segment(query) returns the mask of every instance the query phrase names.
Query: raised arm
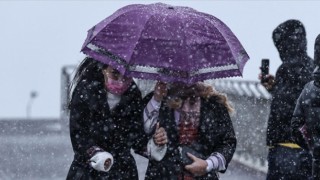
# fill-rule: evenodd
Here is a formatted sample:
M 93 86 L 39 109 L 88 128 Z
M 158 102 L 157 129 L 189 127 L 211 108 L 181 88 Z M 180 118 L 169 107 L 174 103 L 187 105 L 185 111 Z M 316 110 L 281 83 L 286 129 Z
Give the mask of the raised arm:
M 161 105 L 162 99 L 163 101 L 164 96 L 166 96 L 167 92 L 166 84 L 161 82 L 158 82 L 155 87 L 153 94 L 148 95 L 146 98 L 146 100 L 150 99 L 147 104 L 145 108 L 143 113 L 144 123 L 144 129 L 147 134 L 151 134 L 154 130 L 155 129 L 155 125 L 158 121 L 159 114 L 159 110 Z M 151 99 L 150 97 L 151 95 Z

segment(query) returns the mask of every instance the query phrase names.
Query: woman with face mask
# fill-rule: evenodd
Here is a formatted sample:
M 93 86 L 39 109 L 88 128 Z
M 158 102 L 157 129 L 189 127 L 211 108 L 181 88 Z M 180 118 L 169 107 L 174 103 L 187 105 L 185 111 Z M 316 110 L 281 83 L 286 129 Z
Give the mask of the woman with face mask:
M 142 152 L 147 144 L 147 138 L 143 130 L 142 109 L 143 111 L 141 94 L 133 79 L 122 75 L 116 70 L 91 58 L 85 58 L 79 66 L 77 70 L 71 86 L 70 101 L 69 107 L 70 111 L 70 134 L 72 145 L 74 152 L 74 159 L 66 179 L 138 179 L 138 173 L 135 161 L 129 150 L 133 149 L 136 152 Z M 165 141 L 155 139 L 155 142 L 160 145 Z

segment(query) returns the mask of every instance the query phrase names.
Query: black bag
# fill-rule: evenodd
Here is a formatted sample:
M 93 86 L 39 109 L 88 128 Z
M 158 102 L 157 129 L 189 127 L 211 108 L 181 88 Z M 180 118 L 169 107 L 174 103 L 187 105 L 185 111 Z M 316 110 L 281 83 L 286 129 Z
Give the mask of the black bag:
M 183 145 L 184 146 L 180 146 L 180 150 L 181 162 L 183 166 L 188 165 L 193 163 L 193 160 L 189 158 L 190 157 L 186 154 L 188 153 L 192 154 L 197 157 L 201 159 L 205 160 L 205 156 L 197 151 L 190 147 L 189 146 Z

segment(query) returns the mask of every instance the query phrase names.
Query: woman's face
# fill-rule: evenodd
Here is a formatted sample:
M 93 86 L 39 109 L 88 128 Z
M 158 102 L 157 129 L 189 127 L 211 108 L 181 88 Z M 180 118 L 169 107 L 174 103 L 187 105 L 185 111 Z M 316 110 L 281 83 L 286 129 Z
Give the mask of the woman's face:
M 109 67 L 106 68 L 102 70 L 104 76 L 105 82 L 105 87 L 107 90 L 109 92 L 116 95 L 122 95 L 130 86 L 132 82 L 132 78 L 126 77 L 124 76 L 118 71 L 109 66 Z
M 108 78 L 113 80 L 120 81 L 125 81 L 132 78 L 124 77 L 120 72 L 115 69 L 114 70 L 111 66 L 107 66 L 109 67 L 103 69 L 102 71 L 104 76 L 105 81 L 109 80 L 108 79 Z

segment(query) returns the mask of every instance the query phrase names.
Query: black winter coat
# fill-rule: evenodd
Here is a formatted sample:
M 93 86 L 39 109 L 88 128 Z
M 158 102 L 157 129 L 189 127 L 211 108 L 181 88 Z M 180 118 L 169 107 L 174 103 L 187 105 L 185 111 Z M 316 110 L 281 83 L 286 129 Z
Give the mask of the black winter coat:
M 306 85 L 301 94 L 298 100 L 294 113 L 292 121 L 292 135 L 297 144 L 298 144 L 305 149 L 310 150 L 313 156 L 313 173 L 314 179 L 320 179 L 320 88 L 314 85 L 314 80 Z M 304 130 L 303 134 L 300 130 L 302 126 Z
M 307 42 L 305 29 L 301 22 L 296 20 L 288 20 L 278 26 L 273 32 L 273 41 L 279 52 L 280 57 L 283 62 L 276 72 L 274 88 L 271 92 L 272 98 L 267 130 L 267 146 L 273 146 L 279 143 L 292 143 L 290 126 L 292 115 L 298 98 L 305 84 L 312 80 L 312 74 L 314 67 L 313 61 L 307 54 Z
M 278 143 L 292 143 L 291 134 L 291 121 L 295 106 L 298 98 L 305 84 L 312 80 L 313 62 L 307 55 L 302 55 L 294 58 L 289 61 L 284 62 L 279 68 L 276 73 L 275 83 L 272 93 L 271 91 L 272 97 L 269 120 L 268 119 L 267 138 L 267 145 L 270 146 L 276 145 Z
M 136 85 L 132 83 L 131 87 L 123 94 L 118 105 L 111 111 L 107 101 L 107 93 L 102 83 L 82 81 L 78 85 L 74 91 L 70 107 L 70 135 L 74 152 L 74 159 L 69 171 L 67 179 L 138 179 L 138 174 L 136 164 L 134 158 L 130 153 L 130 149 L 141 151 L 147 143 L 147 138 L 144 133 L 143 128 L 143 123 L 142 112 L 143 108 L 141 94 Z M 89 162 L 90 156 L 88 151 L 92 146 L 97 146 L 112 154 L 115 162 L 109 172 L 99 172 L 90 167 Z
M 225 106 L 217 102 L 215 98 L 208 99 L 201 99 L 200 119 L 199 130 L 199 138 L 197 151 L 202 153 L 205 157 L 209 157 L 214 152 L 219 152 L 226 158 L 226 168 L 232 157 L 236 148 L 236 139 L 231 119 Z M 177 175 L 181 172 L 182 168 L 180 164 L 180 156 L 178 148 L 179 142 L 177 127 L 174 116 L 174 110 L 170 109 L 164 105 L 162 105 L 159 112 L 159 117 L 160 127 L 164 127 L 167 133 L 169 139 L 167 151 L 165 157 L 160 161 L 150 160 L 148 166 L 146 174 L 146 179 L 154 180 L 157 179 L 177 179 Z M 199 177 L 195 179 L 218 179 L 214 171 L 204 177 Z

